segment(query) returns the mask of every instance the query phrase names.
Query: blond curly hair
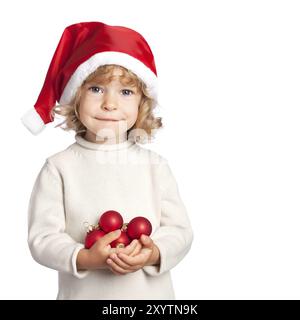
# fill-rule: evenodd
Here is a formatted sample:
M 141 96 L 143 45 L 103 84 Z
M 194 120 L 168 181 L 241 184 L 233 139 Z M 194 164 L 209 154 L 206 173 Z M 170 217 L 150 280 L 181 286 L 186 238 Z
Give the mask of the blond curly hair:
M 162 121 L 162 117 L 155 117 L 154 110 L 158 103 L 149 94 L 145 83 L 132 72 L 128 69 L 118 65 L 111 64 L 109 65 L 104 65 L 99 67 L 85 79 L 77 91 L 74 97 L 70 103 L 66 105 L 57 105 L 52 108 L 51 115 L 53 118 L 57 115 L 63 116 L 66 119 L 61 123 L 55 126 L 67 131 L 74 130 L 79 136 L 84 136 L 87 129 L 80 120 L 78 113 L 83 86 L 95 81 L 99 81 L 103 84 L 107 84 L 111 81 L 113 76 L 112 74 L 115 68 L 122 70 L 122 75 L 120 76 L 120 80 L 123 85 L 131 85 L 136 87 L 138 91 L 142 93 L 141 99 L 138 112 L 138 116 L 134 126 L 127 131 L 127 138 L 133 139 L 137 142 L 142 143 L 150 142 L 154 137 L 156 130 L 163 127 Z

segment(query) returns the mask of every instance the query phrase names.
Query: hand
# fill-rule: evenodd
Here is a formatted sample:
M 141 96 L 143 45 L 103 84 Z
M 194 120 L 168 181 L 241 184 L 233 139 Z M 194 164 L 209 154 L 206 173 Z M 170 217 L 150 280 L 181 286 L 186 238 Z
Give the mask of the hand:
M 96 241 L 90 249 L 84 249 L 80 250 L 77 256 L 77 269 L 101 269 L 105 267 L 105 262 L 110 253 L 111 248 L 110 243 L 115 240 L 120 236 L 121 232 L 120 230 L 116 230 L 108 233 L 106 235 Z
M 143 246 L 139 253 L 133 256 L 128 255 L 123 252 L 110 254 L 109 259 L 106 261 L 110 268 L 112 272 L 118 275 L 124 275 L 128 273 L 134 272 L 142 268 L 146 265 L 150 265 L 155 264 L 159 262 L 159 250 L 150 237 L 142 235 L 140 239 L 141 243 Z
M 124 248 L 111 248 L 110 243 L 115 240 L 120 236 L 120 230 L 116 230 L 107 234 L 94 243 L 94 245 L 89 249 L 81 249 L 78 254 L 76 263 L 78 270 L 95 269 L 103 269 L 108 267 L 106 261 L 110 254 L 117 253 L 123 253 L 127 255 L 132 256 L 136 254 L 140 251 L 141 246 L 138 240 L 134 240 L 129 245 Z
M 140 253 L 143 246 L 140 240 L 134 239 L 127 247 L 123 248 L 112 248 L 111 251 L 110 257 L 112 257 L 114 259 L 121 253 L 131 257 L 133 257 L 139 254 Z M 114 274 L 119 275 L 121 274 L 114 269 L 111 264 L 111 259 L 108 259 L 106 260 L 107 266 Z

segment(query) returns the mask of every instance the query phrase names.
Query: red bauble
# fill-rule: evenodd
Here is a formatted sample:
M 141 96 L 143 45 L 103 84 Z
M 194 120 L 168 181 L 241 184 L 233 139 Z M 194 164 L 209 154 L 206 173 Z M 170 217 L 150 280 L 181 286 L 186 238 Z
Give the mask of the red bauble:
M 125 247 L 130 244 L 131 240 L 130 239 L 125 231 L 121 231 L 121 234 L 119 238 L 111 242 L 110 245 L 112 248 L 119 247 Z
M 139 239 L 143 233 L 149 237 L 152 231 L 152 226 L 149 220 L 144 217 L 139 216 L 134 218 L 128 223 L 127 228 L 127 233 L 131 240 L 132 239 Z
M 112 210 L 109 210 L 102 214 L 99 220 L 99 225 L 101 229 L 107 233 L 121 228 L 123 224 L 123 219 L 121 215 L 121 214 L 116 211 Z
M 95 229 L 90 231 L 89 231 L 86 236 L 85 241 L 85 248 L 88 249 L 99 239 L 103 237 L 105 234 L 105 232 L 101 230 Z

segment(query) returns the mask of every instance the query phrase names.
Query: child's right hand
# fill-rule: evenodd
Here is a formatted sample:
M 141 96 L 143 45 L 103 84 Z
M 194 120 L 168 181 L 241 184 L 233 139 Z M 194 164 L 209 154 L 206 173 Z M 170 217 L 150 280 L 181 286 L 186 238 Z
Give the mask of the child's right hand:
M 106 260 L 108 259 L 109 255 L 115 252 L 117 253 L 122 252 L 128 255 L 135 255 L 139 250 L 139 245 L 140 245 L 138 240 L 133 240 L 129 245 L 124 248 L 111 248 L 109 244 L 113 241 L 119 238 L 120 234 L 120 229 L 112 232 L 108 233 L 97 241 L 94 244 L 90 249 L 81 249 L 77 256 L 77 270 L 96 269 L 103 269 L 108 267 Z

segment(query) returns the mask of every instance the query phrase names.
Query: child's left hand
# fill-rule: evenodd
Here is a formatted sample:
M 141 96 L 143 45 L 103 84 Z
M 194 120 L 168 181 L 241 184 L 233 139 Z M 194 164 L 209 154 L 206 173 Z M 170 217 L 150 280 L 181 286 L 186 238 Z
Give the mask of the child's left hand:
M 110 268 L 112 272 L 118 275 L 124 275 L 128 273 L 134 272 L 142 268 L 146 265 L 151 264 L 150 261 L 155 251 L 156 255 L 159 251 L 152 239 L 148 236 L 143 235 L 139 240 L 141 244 L 140 251 L 135 254 L 137 255 L 132 256 L 121 252 L 117 253 L 112 253 L 109 257 L 106 262 Z

